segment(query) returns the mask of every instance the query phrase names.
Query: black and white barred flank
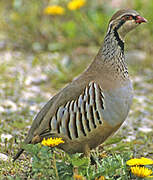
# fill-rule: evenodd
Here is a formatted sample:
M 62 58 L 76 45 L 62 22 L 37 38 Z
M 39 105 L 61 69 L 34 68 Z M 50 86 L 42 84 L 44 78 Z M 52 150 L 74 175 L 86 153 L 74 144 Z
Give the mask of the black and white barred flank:
M 66 135 L 71 139 L 79 138 L 83 136 L 87 136 L 89 132 L 96 128 L 103 123 L 102 120 L 102 111 L 104 108 L 104 97 L 101 88 L 96 83 L 92 82 L 85 88 L 85 89 L 81 95 L 75 100 L 69 101 L 64 105 L 58 108 L 55 114 L 50 120 L 50 132 L 53 132 Z

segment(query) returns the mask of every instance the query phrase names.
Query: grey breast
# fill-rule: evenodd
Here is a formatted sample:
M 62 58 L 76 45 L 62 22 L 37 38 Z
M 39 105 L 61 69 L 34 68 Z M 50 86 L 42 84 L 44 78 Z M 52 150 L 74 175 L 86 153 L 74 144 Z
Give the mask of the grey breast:
M 127 116 L 131 106 L 133 97 L 133 90 L 132 83 L 129 81 L 125 86 L 111 90 L 108 91 L 103 93 L 105 98 L 104 110 L 102 110 L 103 112 L 103 119 L 107 121 L 110 125 L 115 126 L 116 126 L 121 123 L 125 120 Z

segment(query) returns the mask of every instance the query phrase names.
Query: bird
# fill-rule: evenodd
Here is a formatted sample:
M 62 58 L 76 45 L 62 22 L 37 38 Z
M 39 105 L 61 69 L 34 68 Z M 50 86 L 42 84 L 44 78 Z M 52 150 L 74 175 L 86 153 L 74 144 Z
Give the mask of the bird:
M 97 54 L 89 66 L 77 77 L 48 101 L 35 117 L 33 121 L 32 125 L 24 142 L 26 144 L 33 144 L 40 143 L 45 138 L 62 138 L 65 142 L 56 147 L 59 148 L 70 154 L 78 153 L 82 153 L 87 156 L 90 154 L 90 150 L 103 143 L 106 139 L 114 134 L 120 127 L 127 117 L 132 103 L 133 95 L 133 87 L 128 73 L 128 69 L 124 53 L 124 42 L 126 34 L 137 27 L 142 23 L 146 23 L 147 21 L 144 17 L 140 16 L 138 12 L 132 9 L 120 9 L 110 19 L 104 40 Z M 13 162 L 17 159 L 24 150 L 22 146 L 14 157 Z

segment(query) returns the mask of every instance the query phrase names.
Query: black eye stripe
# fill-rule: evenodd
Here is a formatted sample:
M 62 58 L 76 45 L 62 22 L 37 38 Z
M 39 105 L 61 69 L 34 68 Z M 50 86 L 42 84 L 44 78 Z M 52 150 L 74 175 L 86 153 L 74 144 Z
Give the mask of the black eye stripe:
M 125 20 L 123 18 L 115 28 L 115 30 L 118 30 L 125 22 Z
M 135 21 L 137 19 L 137 15 L 135 15 L 135 16 L 130 14 L 128 15 L 129 14 L 122 16 L 119 22 L 115 28 L 113 29 L 116 31 L 129 19 L 130 20 L 134 19 Z M 130 19 L 128 18 L 132 17 L 132 19 Z

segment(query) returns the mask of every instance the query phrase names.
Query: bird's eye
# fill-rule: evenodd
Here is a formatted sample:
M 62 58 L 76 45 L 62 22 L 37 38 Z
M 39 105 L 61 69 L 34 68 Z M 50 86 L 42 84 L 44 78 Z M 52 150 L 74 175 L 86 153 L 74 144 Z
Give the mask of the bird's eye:
M 123 17 L 125 21 L 128 20 L 132 20 L 133 18 L 131 15 L 127 15 Z

